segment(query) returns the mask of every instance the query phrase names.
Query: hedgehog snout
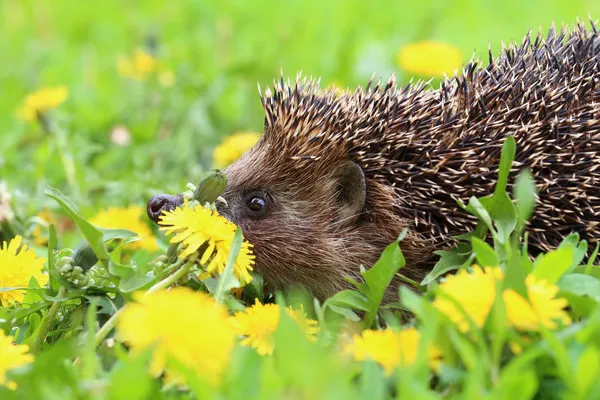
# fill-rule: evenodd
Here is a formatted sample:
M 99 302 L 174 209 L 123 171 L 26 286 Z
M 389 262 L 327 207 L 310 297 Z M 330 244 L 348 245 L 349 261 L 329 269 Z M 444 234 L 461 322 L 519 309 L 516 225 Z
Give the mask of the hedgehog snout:
M 183 197 L 181 194 L 173 195 L 163 194 L 159 194 L 154 196 L 148 201 L 147 206 L 147 214 L 150 219 L 156 223 L 158 223 L 159 218 L 164 212 L 173 210 L 184 203 Z

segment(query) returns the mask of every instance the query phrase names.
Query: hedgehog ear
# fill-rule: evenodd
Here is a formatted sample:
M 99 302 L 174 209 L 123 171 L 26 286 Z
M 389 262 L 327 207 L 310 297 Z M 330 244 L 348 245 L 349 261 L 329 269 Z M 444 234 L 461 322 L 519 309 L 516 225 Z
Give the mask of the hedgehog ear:
M 338 180 L 338 187 L 341 189 L 339 195 L 341 204 L 339 214 L 339 219 L 345 223 L 352 223 L 356 221 L 364 210 L 366 199 L 366 183 L 364 174 L 360 166 L 353 162 L 346 162 L 339 167 L 336 176 Z

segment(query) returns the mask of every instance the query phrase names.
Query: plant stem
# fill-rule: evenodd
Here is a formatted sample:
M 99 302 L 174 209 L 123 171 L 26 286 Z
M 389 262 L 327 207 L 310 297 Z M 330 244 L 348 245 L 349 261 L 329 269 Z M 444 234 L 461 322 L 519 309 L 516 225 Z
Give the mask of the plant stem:
M 71 196 L 78 200 L 80 199 L 80 191 L 76 176 L 76 169 L 73 155 L 69 148 L 65 131 L 60 128 L 47 114 L 39 114 L 38 119 L 43 129 L 47 134 L 51 134 L 56 137 L 57 149 L 66 177 Z
M 31 353 L 37 353 L 40 349 L 42 344 L 45 340 L 49 332 L 50 327 L 56 316 L 60 307 L 60 301 L 55 301 L 52 305 L 45 317 L 42 321 L 37 335 L 33 342 L 31 346 Z M 65 296 L 68 290 L 64 287 L 61 287 L 58 292 L 57 297 L 61 298 Z
M 186 263 L 174 273 L 163 280 L 157 283 L 149 289 L 144 295 L 147 295 L 168 287 L 176 282 L 189 271 L 193 263 Z M 123 308 L 121 308 L 106 322 L 96 334 L 94 341 L 95 347 L 99 346 L 106 337 L 115 326 L 119 317 L 122 312 Z

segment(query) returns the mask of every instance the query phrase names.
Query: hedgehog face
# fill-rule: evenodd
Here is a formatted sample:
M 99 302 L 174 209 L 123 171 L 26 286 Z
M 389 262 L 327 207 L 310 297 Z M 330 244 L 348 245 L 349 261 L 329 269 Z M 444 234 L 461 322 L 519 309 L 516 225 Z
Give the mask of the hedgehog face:
M 267 284 L 274 289 L 282 289 L 297 285 L 310 288 L 314 294 L 320 297 L 319 289 L 326 288 L 327 294 L 344 286 L 343 275 L 355 276 L 359 264 L 371 261 L 360 258 L 369 245 L 359 238 L 366 204 L 366 180 L 359 166 L 349 161 L 341 161 L 324 169 L 312 162 L 292 168 L 282 168 L 285 164 L 272 158 L 272 151 L 265 151 L 264 144 L 260 144 L 227 169 L 228 184 L 223 196 L 228 205 L 218 204 L 218 209 L 221 214 L 242 228 L 245 239 L 254 245 L 253 249 L 256 256 L 256 270 L 262 274 Z M 339 276 L 332 276 L 332 267 L 339 271 Z M 361 251 L 352 247 L 361 246 Z

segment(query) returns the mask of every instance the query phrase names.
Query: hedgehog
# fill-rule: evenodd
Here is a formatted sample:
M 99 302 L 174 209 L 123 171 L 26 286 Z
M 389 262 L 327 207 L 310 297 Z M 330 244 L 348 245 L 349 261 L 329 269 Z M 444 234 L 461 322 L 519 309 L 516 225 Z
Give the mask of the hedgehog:
M 600 210 L 600 46 L 596 26 L 577 23 L 572 30 L 551 28 L 546 36 L 527 34 L 521 44 L 505 45 L 496 59 L 489 50 L 489 64 L 484 67 L 475 57 L 455 76 L 445 79 L 436 90 L 423 81 L 398 88 L 393 76 L 384 84 L 371 82 L 363 88 L 342 92 L 319 88 L 319 80 L 297 77 L 294 83 L 278 80 L 260 96 L 265 112 L 263 135 L 256 145 L 225 170 L 229 181 L 223 195 L 228 205 L 219 205 L 218 212 L 241 227 L 245 238 L 255 246 L 256 266 L 270 290 L 285 290 L 298 286 L 306 288 L 320 300 L 349 287 L 345 277 L 360 278 L 361 266 L 373 266 L 383 250 L 406 229 L 406 237 L 399 243 L 407 262 L 402 274 L 419 281 L 439 259 L 433 252 L 454 246 L 456 236 L 472 230 L 477 220 L 457 206 L 457 199 L 467 202 L 470 197 L 491 194 L 497 179 L 501 147 L 508 136 L 515 137 L 517 152 L 511 174 L 528 167 L 536 182 L 538 193 L 536 212 L 529 222 L 529 248 L 534 254 L 557 246 L 564 237 L 574 231 L 591 242 L 600 239 L 598 214 Z M 181 196 L 158 195 L 149 200 L 148 215 L 156 221 L 161 212 L 181 204 Z

